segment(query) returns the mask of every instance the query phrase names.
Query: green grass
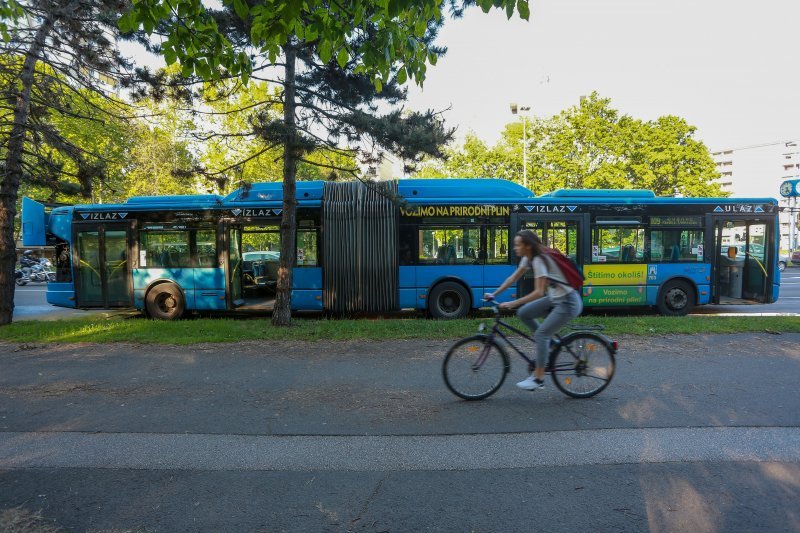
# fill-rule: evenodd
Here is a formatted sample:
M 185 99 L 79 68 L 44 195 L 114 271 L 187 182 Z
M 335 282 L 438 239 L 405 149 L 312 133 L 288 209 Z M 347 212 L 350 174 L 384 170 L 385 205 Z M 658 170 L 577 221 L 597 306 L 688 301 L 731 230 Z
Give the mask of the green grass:
M 207 342 L 212 343 L 254 340 L 346 341 L 351 340 L 414 339 L 454 339 L 473 334 L 481 321 L 491 323 L 491 318 L 444 321 L 408 318 L 337 320 L 295 318 L 291 328 L 274 328 L 268 318 L 243 320 L 225 318 L 215 319 L 209 318 L 168 322 L 134 318 L 104 318 L 94 317 L 56 321 L 21 321 L 0 328 L 0 341 L 20 343 L 71 343 L 86 342 L 99 343 L 122 342 L 183 345 Z M 679 317 L 639 316 L 587 316 L 576 320 L 580 324 L 602 324 L 609 335 L 641 335 L 728 333 L 753 332 L 800 332 L 800 320 L 796 317 L 728 317 L 706 316 Z M 522 328 L 516 318 L 509 318 L 509 322 Z

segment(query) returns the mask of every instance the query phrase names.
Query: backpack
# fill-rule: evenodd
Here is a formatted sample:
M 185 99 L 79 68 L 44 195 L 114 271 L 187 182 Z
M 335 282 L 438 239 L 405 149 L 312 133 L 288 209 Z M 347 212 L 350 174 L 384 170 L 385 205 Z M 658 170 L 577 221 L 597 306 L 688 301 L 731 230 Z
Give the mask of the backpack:
M 552 278 L 548 278 L 549 280 L 563 285 L 567 285 L 580 292 L 585 278 L 582 273 L 573 260 L 569 258 L 560 252 L 551 248 L 545 248 L 544 255 L 556 264 L 566 279 L 567 283 Z

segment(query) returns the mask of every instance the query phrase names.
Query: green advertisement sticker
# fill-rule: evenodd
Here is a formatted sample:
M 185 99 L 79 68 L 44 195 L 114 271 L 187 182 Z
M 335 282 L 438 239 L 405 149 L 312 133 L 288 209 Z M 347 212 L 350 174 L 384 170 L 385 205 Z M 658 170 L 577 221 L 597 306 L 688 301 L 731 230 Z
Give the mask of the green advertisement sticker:
M 584 304 L 590 306 L 614 306 L 636 304 L 646 304 L 646 291 L 644 286 L 609 287 L 585 286 L 583 297 Z

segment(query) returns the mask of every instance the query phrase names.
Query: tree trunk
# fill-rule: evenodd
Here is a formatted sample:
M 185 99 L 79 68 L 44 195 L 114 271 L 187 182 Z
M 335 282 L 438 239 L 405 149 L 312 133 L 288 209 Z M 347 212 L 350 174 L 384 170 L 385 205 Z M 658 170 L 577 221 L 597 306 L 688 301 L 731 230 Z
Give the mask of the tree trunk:
M 291 326 L 291 305 L 292 267 L 295 261 L 296 247 L 296 171 L 297 165 L 295 107 L 295 78 L 296 52 L 291 41 L 284 46 L 286 63 L 285 70 L 284 97 L 284 122 L 286 130 L 286 139 L 284 147 L 283 208 L 280 228 L 281 242 L 281 251 L 276 293 L 276 300 L 272 317 L 272 325 L 277 326 Z
M 19 186 L 23 175 L 22 160 L 30 109 L 30 97 L 38 57 L 53 26 L 54 21 L 52 17 L 47 17 L 37 31 L 33 41 L 26 54 L 15 94 L 14 113 L 14 122 L 9 135 L 5 165 L 5 171 L 0 184 L 0 326 L 11 323 L 14 309 L 15 271 L 16 257 L 14 227 Z

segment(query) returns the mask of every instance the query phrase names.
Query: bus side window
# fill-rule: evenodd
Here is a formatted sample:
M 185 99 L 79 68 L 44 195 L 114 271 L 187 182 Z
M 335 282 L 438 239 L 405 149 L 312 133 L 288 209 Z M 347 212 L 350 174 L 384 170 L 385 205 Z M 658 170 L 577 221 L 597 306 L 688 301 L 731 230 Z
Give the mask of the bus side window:
M 399 265 L 411 265 L 415 264 L 415 250 L 417 242 L 417 231 L 416 227 L 409 225 L 401 225 L 399 230 L 398 249 L 398 257 Z
M 212 267 L 216 266 L 216 231 L 212 229 L 203 229 L 196 232 L 196 265 L 199 267 Z
M 318 266 L 317 243 L 317 239 L 318 229 L 298 229 L 297 233 L 296 264 L 298 266 L 314 267 Z
M 703 261 L 704 256 L 703 247 L 704 232 L 700 230 L 664 229 L 666 230 L 651 230 L 650 234 L 649 249 L 651 262 L 692 262 Z
M 191 267 L 189 248 L 189 231 L 140 231 L 140 250 L 145 250 L 147 261 L 145 268 L 158 268 Z
M 644 252 L 645 242 L 644 236 L 645 232 L 644 227 L 618 226 L 607 226 L 594 227 L 592 246 L 592 263 L 639 263 L 646 261 Z
M 509 231 L 508 226 L 487 226 L 487 250 L 479 249 L 477 256 L 479 262 L 486 262 L 490 264 L 507 264 L 509 259 L 508 254 L 508 235 Z

